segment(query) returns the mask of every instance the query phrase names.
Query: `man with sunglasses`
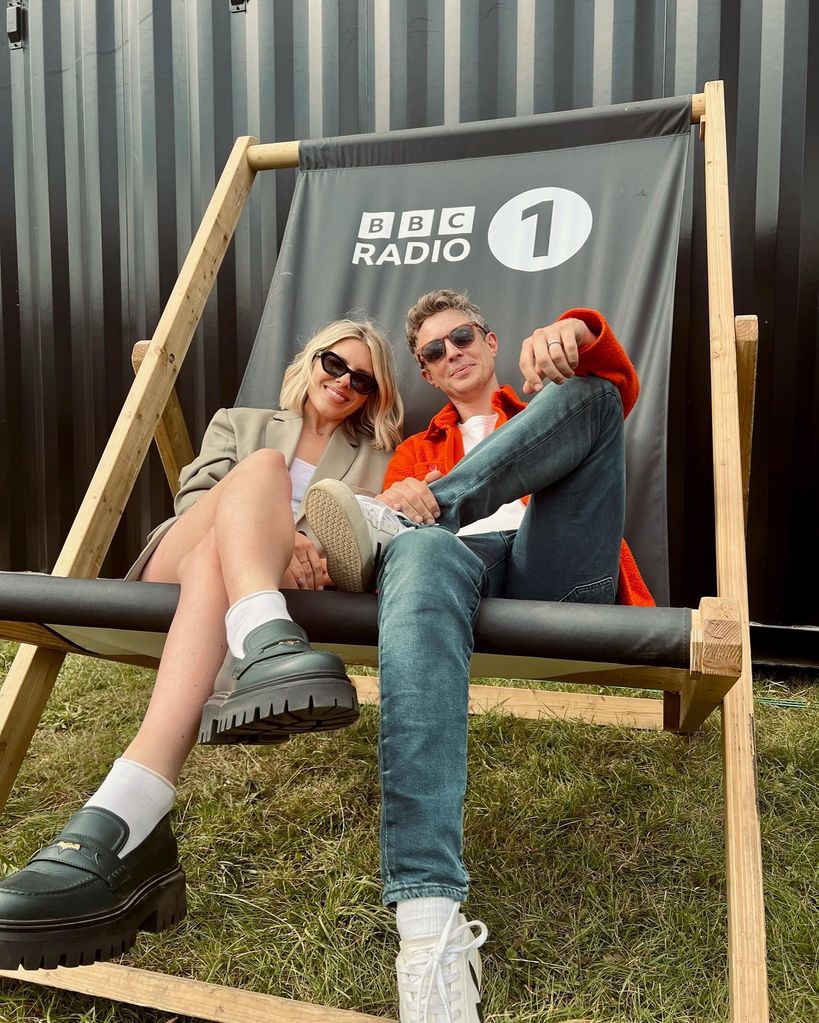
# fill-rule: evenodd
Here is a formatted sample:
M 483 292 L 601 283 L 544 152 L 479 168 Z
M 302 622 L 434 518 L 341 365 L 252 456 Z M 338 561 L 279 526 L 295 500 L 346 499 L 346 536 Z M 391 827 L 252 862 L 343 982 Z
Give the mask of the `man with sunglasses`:
M 476 305 L 464 295 L 446 290 L 423 295 L 407 314 L 407 339 L 424 379 L 449 400 L 426 428 L 397 447 L 386 472 L 384 491 L 376 499 L 358 498 L 336 481 L 320 481 L 305 498 L 308 521 L 327 550 L 329 573 L 344 589 L 371 589 L 377 571 L 381 692 L 382 870 L 385 904 L 396 903 L 401 947 L 397 962 L 402 1023 L 421 1023 L 430 1004 L 444 1017 L 477 1023 L 480 1017 L 480 947 L 488 936 L 484 925 L 459 914 L 469 881 L 462 857 L 467 738 L 467 695 L 474 622 L 481 596 L 595 603 L 653 604 L 622 536 L 625 504 L 623 422 L 638 396 L 637 374 L 603 317 L 590 310 L 572 310 L 524 340 L 519 361 L 526 393 L 534 395 L 527 407 L 509 386 L 500 386 L 495 369 L 499 341 Z

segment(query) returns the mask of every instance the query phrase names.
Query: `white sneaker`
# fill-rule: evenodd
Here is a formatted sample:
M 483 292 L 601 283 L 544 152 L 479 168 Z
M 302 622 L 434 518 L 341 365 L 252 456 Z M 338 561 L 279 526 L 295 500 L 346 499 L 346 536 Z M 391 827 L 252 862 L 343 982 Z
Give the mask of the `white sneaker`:
M 372 498 L 356 495 L 345 483 L 327 478 L 318 482 L 309 489 L 305 499 L 305 515 L 311 528 L 325 550 L 329 575 L 336 587 L 347 592 L 369 592 L 373 587 L 377 568 L 386 547 L 397 535 L 414 527 L 405 518 L 388 506 Z
M 396 964 L 398 982 L 400 1023 L 483 1023 L 480 993 L 481 963 L 478 948 L 484 944 L 488 935 L 487 927 L 479 921 L 467 921 L 456 905 L 440 937 L 415 939 L 401 942 Z M 479 933 L 475 935 L 472 928 L 477 928 Z

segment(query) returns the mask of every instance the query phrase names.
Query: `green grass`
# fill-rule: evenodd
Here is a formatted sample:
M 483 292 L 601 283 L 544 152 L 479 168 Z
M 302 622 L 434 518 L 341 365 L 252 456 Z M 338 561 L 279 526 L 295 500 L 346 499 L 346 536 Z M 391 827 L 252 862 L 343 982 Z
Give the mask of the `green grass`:
M 705 1023 L 727 1020 L 726 923 L 719 723 L 716 717 L 693 739 L 617 729 L 486 716 L 472 720 L 466 834 L 472 889 L 468 910 L 488 924 L 484 993 L 488 1022 L 562 1023 L 577 1019 L 623 1023 Z M 359 725 L 336 735 L 304 737 L 277 748 L 197 748 L 182 777 L 175 827 L 188 877 L 189 913 L 181 928 L 162 936 L 144 935 L 124 961 L 135 966 L 386 1016 L 396 1015 L 392 960 L 396 950 L 392 913 L 380 906 L 378 855 L 377 713 L 366 707 Z M 814 679 L 794 677 L 785 684 L 757 678 L 757 727 L 772 1019 L 784 1023 L 819 1020 L 819 972 L 816 949 L 819 812 L 819 687 Z M 93 789 L 134 732 L 152 687 L 152 673 L 101 662 L 68 658 L 7 808 L 0 845 L 0 875 L 20 866 L 35 848 L 48 841 Z M 2 980 L 0 984 L 0 1019 L 13 1023 L 168 1023 L 167 1015 Z M 15 648 L 0 646 L 0 676 L 4 674 Z

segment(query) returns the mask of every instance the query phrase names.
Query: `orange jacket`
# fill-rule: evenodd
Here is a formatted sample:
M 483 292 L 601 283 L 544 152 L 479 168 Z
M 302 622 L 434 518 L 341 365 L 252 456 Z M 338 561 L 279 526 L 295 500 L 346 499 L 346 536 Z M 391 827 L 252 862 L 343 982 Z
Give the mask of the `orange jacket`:
M 397 447 L 386 471 L 384 489 L 405 478 L 414 477 L 422 481 L 429 472 L 436 469 L 447 474 L 463 456 L 463 438 L 457 426 L 459 419 L 455 406 L 449 402 L 431 421 L 427 430 L 410 436 Z M 603 316 L 596 311 L 585 309 L 572 309 L 563 314 L 559 319 L 578 318 L 585 322 L 598 340 L 580 350 L 580 361 L 574 372 L 579 376 L 596 375 L 612 381 L 620 391 L 625 417 L 629 414 L 637 399 L 639 387 L 636 371 Z M 652 606 L 654 602 L 627 544 L 623 539 L 621 546 L 618 604 Z M 499 414 L 495 429 L 526 407 L 509 385 L 500 388 L 492 397 L 492 409 Z

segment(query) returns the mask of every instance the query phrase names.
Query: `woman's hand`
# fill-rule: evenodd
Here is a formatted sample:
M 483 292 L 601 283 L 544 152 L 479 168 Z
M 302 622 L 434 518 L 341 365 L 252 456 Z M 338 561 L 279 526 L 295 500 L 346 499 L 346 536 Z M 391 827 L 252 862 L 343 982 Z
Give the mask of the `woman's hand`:
M 302 533 L 296 531 L 294 553 L 287 571 L 292 575 L 298 589 L 319 590 L 323 589 L 326 573 L 316 547 L 310 539 Z

